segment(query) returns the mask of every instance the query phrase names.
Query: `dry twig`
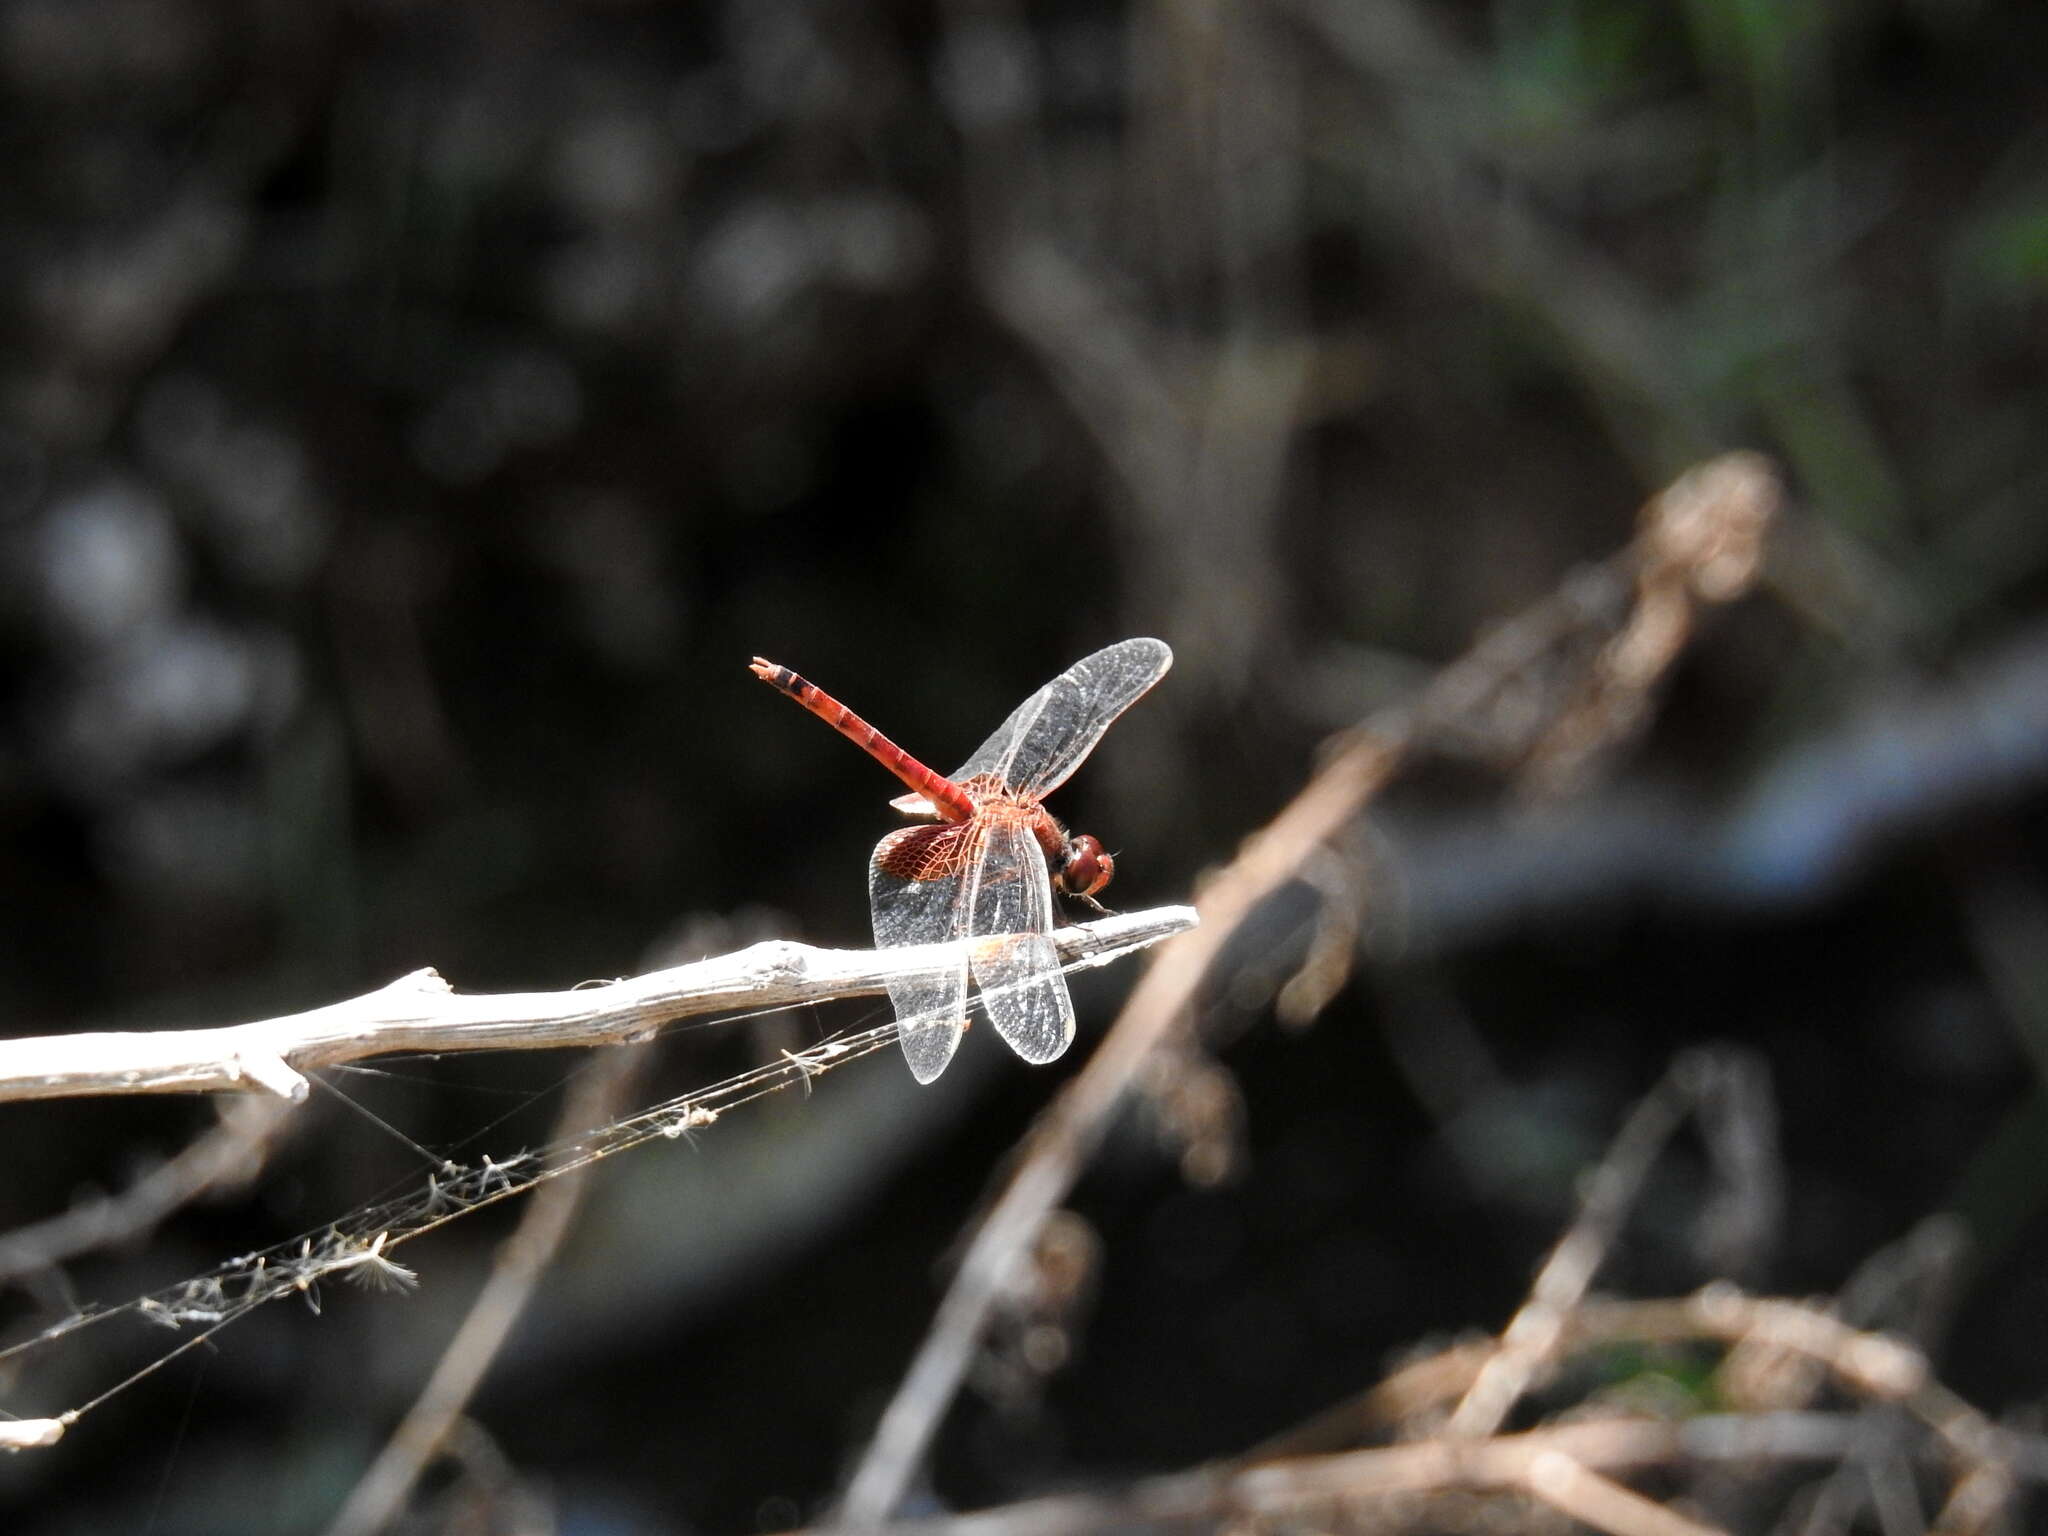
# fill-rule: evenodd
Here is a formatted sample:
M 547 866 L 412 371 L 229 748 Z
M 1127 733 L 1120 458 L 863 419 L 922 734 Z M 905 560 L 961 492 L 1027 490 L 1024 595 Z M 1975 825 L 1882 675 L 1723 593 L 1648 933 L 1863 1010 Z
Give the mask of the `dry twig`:
M 1023 1263 L 1042 1223 L 1074 1182 L 1126 1092 L 1139 1082 L 1151 1053 L 1183 1029 L 1208 969 L 1239 925 L 1267 897 L 1300 874 L 1356 817 L 1413 752 L 1455 737 L 1484 740 L 1488 756 L 1522 762 L 1536 753 L 1559 714 L 1503 710 L 1502 702 L 1589 625 L 1589 614 L 1570 584 L 1565 592 L 1490 634 L 1468 656 L 1444 670 L 1411 709 L 1389 711 L 1350 735 L 1295 799 L 1206 888 L 1199 903 L 1203 926 L 1164 950 L 1137 985 L 1100 1049 L 1033 1129 L 1014 1173 L 974 1234 L 926 1339 L 888 1406 L 848 1489 L 839 1522 L 855 1530 L 881 1525 L 895 1510 L 959 1385 L 1014 1266 Z M 1730 564 L 1729 548 L 1761 541 L 1778 500 L 1770 468 L 1754 454 L 1731 454 L 1695 469 L 1648 505 L 1638 541 L 1591 574 L 1596 584 L 1636 591 L 1635 573 L 1653 566 L 1678 570 L 1686 557 L 1699 561 L 1695 578 L 1677 586 L 1683 602 L 1721 602 L 1739 595 L 1756 563 Z M 1657 668 L 1615 669 L 1600 712 L 1572 711 L 1579 759 L 1633 727 L 1642 710 L 1626 707 L 1656 683 Z M 1673 509 L 1683 509 L 1684 539 L 1672 535 Z
M 1245 1467 L 1236 1464 L 1202 1467 L 1098 1493 L 1054 1496 L 947 1518 L 903 1521 L 876 1528 L 898 1536 L 1070 1536 L 1102 1530 L 1217 1528 L 1249 1520 L 1307 1520 L 1320 1529 L 1390 1531 L 1439 1529 L 1428 1501 L 1463 1491 L 1536 1497 L 1613 1536 L 1693 1536 L 1716 1529 L 1638 1495 L 1615 1480 L 1626 1474 L 1694 1466 L 1774 1466 L 1836 1461 L 1852 1453 L 1864 1426 L 1856 1413 L 1707 1414 L 1677 1422 L 1612 1414 L 1469 1442 L 1440 1438 Z M 2006 1433 L 2008 1475 L 2048 1481 L 2048 1439 Z M 1975 1499 L 1980 1485 L 1965 1477 L 1949 1504 Z M 1783 1309 L 1797 1304 L 1760 1300 L 1760 1306 Z
M 1478 1437 L 1494 1434 L 1555 1353 L 1609 1250 L 1650 1169 L 1688 1111 L 1726 1071 L 1706 1053 L 1690 1053 L 1675 1064 L 1662 1082 L 1640 1102 L 1586 1182 L 1579 1217 L 1542 1265 L 1528 1299 L 1501 1336 L 1499 1347 L 1479 1370 L 1446 1427 L 1453 1436 Z
M 0 1235 L 0 1284 L 49 1270 L 88 1252 L 142 1239 L 175 1211 L 212 1188 L 253 1178 L 289 1120 L 287 1104 L 273 1099 L 245 1099 L 224 1105 L 219 1123 L 118 1194 L 82 1202 L 66 1212 Z
M 1067 1536 L 1100 1529 L 1214 1528 L 1250 1520 L 1308 1520 L 1325 1529 L 1435 1530 L 1430 1501 L 1459 1492 L 1530 1497 L 1611 1536 L 1706 1536 L 1721 1530 L 1628 1488 L 1618 1478 L 1658 1467 L 1670 1473 L 1709 1465 L 1758 1468 L 1854 1459 L 1869 1437 L 1866 1412 L 1775 1411 L 1701 1414 L 1674 1421 L 1614 1409 L 1517 1433 L 1468 1435 L 1448 1430 L 1389 1446 L 1302 1455 L 1310 1443 L 1329 1445 L 1374 1425 L 1384 1432 L 1427 1421 L 1472 1391 L 1495 1361 L 1513 1356 L 1511 1332 L 1498 1340 L 1456 1345 L 1400 1369 L 1351 1406 L 1239 1460 L 1145 1480 L 1116 1491 L 1045 1498 L 946 1519 L 891 1523 L 873 1529 L 947 1536 Z M 1553 1333 L 1552 1357 L 1611 1347 L 1708 1343 L 1724 1346 L 1723 1367 L 1751 1348 L 1788 1350 L 1814 1362 L 1847 1394 L 1867 1405 L 1891 1405 L 1924 1427 L 1916 1450 L 1948 1463 L 1955 1476 L 1934 1531 L 1984 1531 L 2004 1514 L 2019 1483 L 2048 1481 L 2048 1439 L 2000 1429 L 1933 1379 L 1926 1357 L 1902 1340 L 1848 1326 L 1819 1305 L 1750 1295 L 1717 1283 L 1689 1297 L 1644 1301 L 1571 1301 Z M 1639 1166 L 1676 1118 L 1637 1112 L 1607 1159 L 1614 1180 Z M 1559 1251 L 1584 1249 L 1583 1229 L 1612 1218 L 1619 1192 L 1611 1187 L 1588 1198 L 1589 1211 Z M 1681 1080 L 1650 1096 L 1668 1111 Z
M 952 945 L 908 947 L 881 952 L 837 952 L 778 942 L 629 980 L 561 993 L 461 997 L 429 970 L 348 1003 L 264 1023 L 159 1034 L 91 1034 L 0 1042 L 0 1099 L 105 1092 L 185 1091 L 263 1083 L 288 1100 L 304 1095 L 298 1070 L 397 1051 L 526 1048 L 639 1041 L 673 1018 L 749 1003 L 760 1006 L 881 992 L 890 979 L 946 962 Z M 162 1297 L 144 1298 L 134 1309 L 173 1326 L 201 1325 L 180 1343 L 85 1402 L 54 1416 L 0 1420 L 0 1450 L 54 1446 L 81 1417 L 270 1299 L 312 1291 L 323 1278 L 405 1277 L 387 1251 L 481 1205 L 562 1180 L 606 1154 L 654 1137 L 686 1135 L 727 1110 L 889 1045 L 897 1027 L 892 1024 L 817 1044 L 648 1111 L 560 1143 L 559 1161 L 530 1177 L 511 1173 L 513 1163 L 443 1167 L 459 1191 L 446 1206 L 432 1201 L 372 1232 L 310 1235 L 297 1255 L 251 1255 Z M 489 1293 L 464 1347 L 443 1374 L 378 1481 L 379 1504 L 411 1482 L 406 1467 L 441 1438 L 494 1348 L 490 1332 L 508 1326 L 531 1275 L 559 1240 L 558 1232 L 521 1259 L 506 1258 L 504 1288 Z M 1196 914 L 1182 906 L 1111 916 L 1052 935 L 1067 966 L 1095 966 L 1192 926 Z M 129 1308 L 78 1316 L 8 1351 L 32 1348 Z M 80 1239 L 66 1227 L 23 1248 L 31 1256 Z M 216 1161 L 211 1137 L 202 1165 Z
M 881 951 L 835 951 L 773 940 L 727 955 L 609 983 L 552 993 L 459 995 L 432 969 L 419 970 L 365 996 L 296 1015 L 213 1029 L 88 1033 L 0 1041 L 0 1101 L 78 1095 L 261 1089 L 295 1101 L 307 1096 L 306 1070 L 393 1053 L 552 1048 L 633 1042 L 682 1017 L 735 1009 L 771 1007 L 882 993 L 890 980 L 944 964 L 953 946 L 909 946 Z M 1111 916 L 1054 933 L 1062 964 L 1100 964 L 1193 926 L 1196 914 L 1182 906 Z

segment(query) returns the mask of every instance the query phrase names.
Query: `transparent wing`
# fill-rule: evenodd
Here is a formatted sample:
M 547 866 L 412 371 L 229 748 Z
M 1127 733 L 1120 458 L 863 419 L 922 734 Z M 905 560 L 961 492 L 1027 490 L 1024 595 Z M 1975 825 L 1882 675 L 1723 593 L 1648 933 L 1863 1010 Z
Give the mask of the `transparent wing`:
M 972 862 L 966 842 L 974 835 L 968 825 L 940 824 L 904 828 L 885 837 L 877 846 L 870 867 L 870 898 L 876 947 L 883 948 L 938 942 L 962 936 L 966 930 L 962 869 Z M 964 957 L 943 971 L 890 982 L 888 991 L 898 1020 L 904 1054 L 918 1083 L 931 1083 L 951 1060 L 966 1026 L 967 965 Z
M 1083 658 L 1020 705 L 952 777 L 956 783 L 987 773 L 1016 789 L 1042 797 L 1063 782 L 1091 752 L 1111 723 L 1165 674 L 1172 662 L 1171 648 L 1157 639 L 1126 640 Z
M 1052 906 L 1045 856 L 1026 825 L 1000 821 L 989 824 L 971 877 L 970 920 L 972 967 L 984 1006 L 997 1032 L 1025 1061 L 1037 1064 L 1052 1061 L 1066 1050 L 1074 1035 L 1074 1011 L 1050 933 Z

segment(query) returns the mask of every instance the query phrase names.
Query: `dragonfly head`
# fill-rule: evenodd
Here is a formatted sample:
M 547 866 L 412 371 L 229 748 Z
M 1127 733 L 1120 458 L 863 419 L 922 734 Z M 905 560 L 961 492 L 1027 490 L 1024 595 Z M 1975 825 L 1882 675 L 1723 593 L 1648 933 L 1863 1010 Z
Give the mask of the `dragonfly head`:
M 1061 862 L 1054 876 L 1056 885 L 1067 895 L 1090 900 L 1112 880 L 1114 872 L 1114 859 L 1093 835 L 1083 834 L 1068 839 Z

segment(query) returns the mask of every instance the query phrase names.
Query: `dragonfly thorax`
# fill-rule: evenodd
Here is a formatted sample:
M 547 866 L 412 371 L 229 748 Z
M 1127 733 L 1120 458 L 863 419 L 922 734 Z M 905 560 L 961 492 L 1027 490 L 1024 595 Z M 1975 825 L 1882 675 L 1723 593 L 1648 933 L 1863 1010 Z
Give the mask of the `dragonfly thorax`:
M 1032 796 L 1018 794 L 990 776 L 977 776 L 964 782 L 981 815 L 991 818 L 1014 818 L 1024 821 L 1046 857 L 1054 884 L 1063 894 L 1090 902 L 1114 877 L 1114 859 L 1091 834 L 1069 835 L 1058 821 Z

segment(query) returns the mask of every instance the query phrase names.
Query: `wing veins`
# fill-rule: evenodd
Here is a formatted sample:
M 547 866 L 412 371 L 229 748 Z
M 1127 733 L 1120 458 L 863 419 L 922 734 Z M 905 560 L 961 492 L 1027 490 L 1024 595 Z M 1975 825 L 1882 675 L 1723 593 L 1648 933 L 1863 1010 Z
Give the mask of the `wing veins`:
M 1171 666 L 1171 650 L 1158 640 L 1130 639 L 1082 658 L 1018 706 L 953 776 L 958 783 L 980 774 L 994 774 L 1013 789 L 1040 798 L 1062 783 L 1092 751 L 1114 720 L 1157 682 Z

